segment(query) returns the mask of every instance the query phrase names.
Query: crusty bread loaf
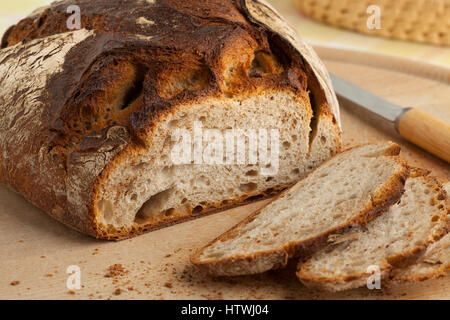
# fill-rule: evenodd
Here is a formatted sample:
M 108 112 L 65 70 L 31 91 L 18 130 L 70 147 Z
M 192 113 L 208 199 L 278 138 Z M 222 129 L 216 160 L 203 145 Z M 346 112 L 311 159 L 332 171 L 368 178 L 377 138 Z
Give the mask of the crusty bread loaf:
M 418 261 L 418 262 L 406 268 L 394 270 L 393 274 L 391 276 L 394 282 L 409 282 L 422 281 L 447 275 L 447 271 L 450 270 L 450 233 L 449 233 L 441 239 L 428 247 L 425 253 Z M 449 196 L 450 192 L 450 182 L 443 184 L 447 194 L 447 218 L 450 219 L 450 206 L 449 202 L 450 200 Z
M 409 170 L 403 160 L 398 155 L 401 149 L 398 145 L 390 143 L 378 145 L 369 145 L 351 149 L 332 158 L 311 173 L 268 205 L 251 216 L 215 240 L 192 257 L 190 261 L 214 275 L 238 275 L 259 273 L 286 265 L 289 258 L 295 256 L 304 257 L 326 245 L 329 240 L 351 227 L 365 224 L 385 209 L 399 200 L 404 190 L 404 185 Z
M 39 10 L 9 29 L 3 38 L 0 54 L 0 181 L 23 195 L 31 202 L 65 224 L 99 238 L 121 239 L 163 226 L 272 195 L 289 186 L 337 152 L 340 146 L 340 130 L 338 106 L 327 72 L 311 48 L 304 44 L 270 7 L 258 0 L 213 0 L 205 1 L 81 0 L 76 2 L 81 11 L 81 30 L 67 31 L 67 8 L 73 1 L 60 1 Z M 277 129 L 279 133 L 279 169 L 268 175 L 262 174 L 262 168 L 271 169 L 273 164 L 257 162 L 221 164 L 173 163 L 174 131 L 186 128 L 191 134 L 196 122 L 206 129 L 217 129 L 221 134 L 230 129 Z M 202 149 L 214 146 L 214 141 L 200 142 Z M 250 142 L 244 136 L 247 155 Z M 236 159 L 238 150 L 231 154 Z
M 423 175 L 423 171 L 415 170 L 407 181 L 405 186 L 406 190 L 399 203 L 393 206 L 385 213 L 368 224 L 366 229 L 348 241 L 333 245 L 315 254 L 305 262 L 299 263 L 297 276 L 307 286 L 333 291 L 337 291 L 360 287 L 366 285 L 368 277 L 371 275 L 370 266 L 377 266 L 381 273 L 381 280 L 388 279 L 391 271 L 396 268 L 401 268 L 413 264 L 425 251 L 428 246 L 441 238 L 448 232 L 449 224 L 447 218 L 448 210 L 446 200 L 446 193 L 436 179 Z

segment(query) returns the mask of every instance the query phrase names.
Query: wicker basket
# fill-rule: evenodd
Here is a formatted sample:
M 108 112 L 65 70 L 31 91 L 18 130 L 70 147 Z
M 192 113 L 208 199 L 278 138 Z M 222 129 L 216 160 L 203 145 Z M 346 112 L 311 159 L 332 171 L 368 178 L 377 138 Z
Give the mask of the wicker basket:
M 450 46 L 450 0 L 332 0 L 293 0 L 298 8 L 305 14 L 319 21 L 338 27 L 352 30 L 367 34 L 376 35 L 392 38 L 445 46 Z M 381 11 L 381 29 L 368 29 L 367 22 L 370 16 L 367 10 L 370 5 L 376 5 L 380 7 Z

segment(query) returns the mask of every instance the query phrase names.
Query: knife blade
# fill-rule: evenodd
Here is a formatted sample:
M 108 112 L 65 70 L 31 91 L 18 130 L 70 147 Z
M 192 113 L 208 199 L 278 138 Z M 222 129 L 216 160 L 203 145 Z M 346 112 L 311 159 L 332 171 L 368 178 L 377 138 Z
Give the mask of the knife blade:
M 330 74 L 334 88 L 337 95 L 343 97 L 348 100 L 359 106 L 364 108 L 378 115 L 391 122 L 395 122 L 395 120 L 405 112 L 405 109 L 400 107 L 356 86 L 351 83 L 344 80 L 332 74 Z
M 450 124 L 443 121 L 424 111 L 414 108 L 404 108 L 394 104 L 332 74 L 330 74 L 334 89 L 338 97 L 344 98 L 354 104 L 380 116 L 393 124 L 397 132 L 405 139 L 417 145 L 438 157 L 450 163 Z

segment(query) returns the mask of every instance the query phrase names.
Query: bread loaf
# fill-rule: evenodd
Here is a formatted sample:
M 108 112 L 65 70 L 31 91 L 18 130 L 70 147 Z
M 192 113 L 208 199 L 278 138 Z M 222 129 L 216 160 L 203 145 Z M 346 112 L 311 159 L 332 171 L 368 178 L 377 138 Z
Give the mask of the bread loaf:
M 422 256 L 428 247 L 446 235 L 450 226 L 447 217 L 448 212 L 446 193 L 436 179 L 425 175 L 422 170 L 415 170 L 407 181 L 405 186 L 406 190 L 399 204 L 394 205 L 385 213 L 368 224 L 366 229 L 352 239 L 329 247 L 315 254 L 305 262 L 299 264 L 297 275 L 305 285 L 330 291 L 338 291 L 365 286 L 368 278 L 372 275 L 370 267 L 379 268 L 380 276 L 382 281 L 388 280 L 391 273 L 413 264 Z
M 340 146 L 340 130 L 338 105 L 326 70 L 310 47 L 303 43 L 272 8 L 258 0 L 161 1 L 145 0 L 79 0 L 82 30 L 67 31 L 68 8 L 72 1 L 60 1 L 39 10 L 10 28 L 4 35 L 0 55 L 0 181 L 25 196 L 28 200 L 68 226 L 98 238 L 120 239 L 188 219 L 273 195 L 289 186 L 337 152 Z M 179 130 L 193 131 L 196 124 L 222 134 L 231 129 L 277 129 L 279 137 L 277 164 L 256 162 L 206 164 L 193 161 L 179 163 L 174 161 L 172 153 L 179 140 L 172 139 Z M 201 151 L 216 146 L 212 139 L 200 141 Z M 244 141 L 246 154 L 250 153 L 250 137 Z M 278 169 L 269 174 L 263 174 L 264 169 Z M 236 160 L 238 151 L 233 149 L 232 154 Z
M 285 266 L 291 257 L 303 258 L 324 247 L 337 236 L 353 227 L 363 225 L 377 216 L 386 208 L 398 201 L 404 190 L 404 184 L 408 174 L 408 169 L 404 161 L 398 156 L 400 148 L 397 144 L 369 145 L 348 150 L 330 159 L 292 187 L 267 206 L 258 211 L 204 248 L 192 257 L 192 263 L 214 275 L 225 275 L 229 276 L 259 273 Z

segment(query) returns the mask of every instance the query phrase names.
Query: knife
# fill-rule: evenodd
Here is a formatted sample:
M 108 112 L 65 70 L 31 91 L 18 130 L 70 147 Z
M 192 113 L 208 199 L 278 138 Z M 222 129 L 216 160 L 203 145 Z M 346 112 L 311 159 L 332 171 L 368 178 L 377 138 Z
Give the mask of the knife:
M 426 150 L 436 156 L 450 163 L 450 124 L 443 121 L 424 111 L 414 108 L 403 108 L 387 101 L 348 82 L 332 74 L 331 75 L 332 83 L 338 96 L 342 97 L 367 110 L 378 115 L 393 124 L 396 130 L 403 138 L 416 145 Z

